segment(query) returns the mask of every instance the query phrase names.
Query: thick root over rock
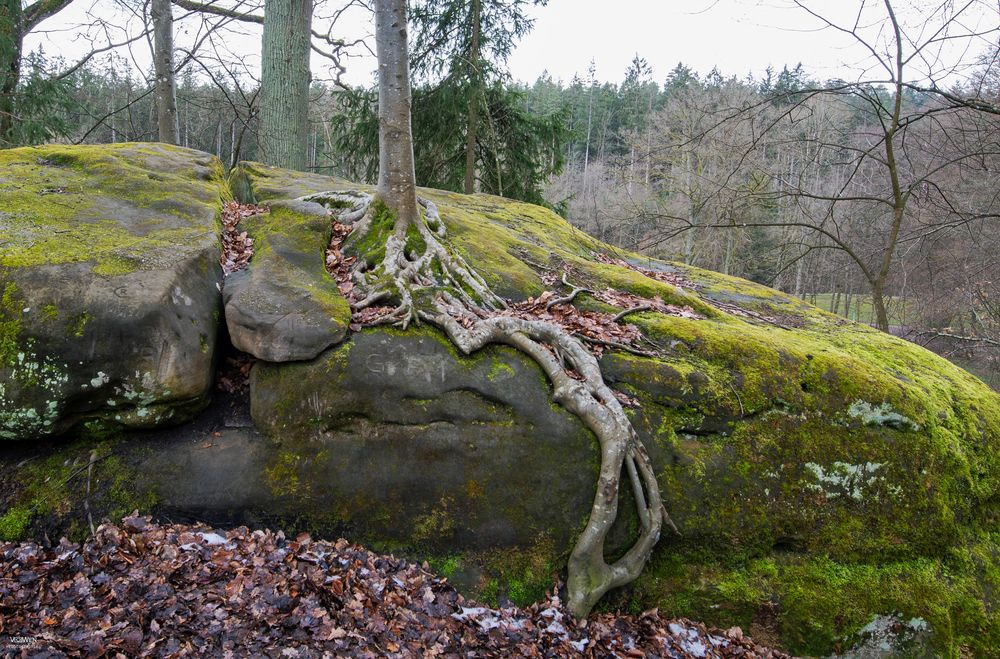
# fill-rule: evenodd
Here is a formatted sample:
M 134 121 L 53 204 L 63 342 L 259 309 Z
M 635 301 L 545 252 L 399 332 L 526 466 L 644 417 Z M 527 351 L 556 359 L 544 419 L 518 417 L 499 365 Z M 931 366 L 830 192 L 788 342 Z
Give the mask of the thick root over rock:
M 568 563 L 568 607 L 576 616 L 585 617 L 605 592 L 633 581 L 641 573 L 665 524 L 677 532 L 664 507 L 651 461 L 614 392 L 605 383 L 597 360 L 584 343 L 555 323 L 505 315 L 506 302 L 497 296 L 478 273 L 442 243 L 446 229 L 435 204 L 422 198 L 423 217 L 412 225 L 397 220 L 385 244 L 384 259 L 373 267 L 359 257 L 350 274 L 357 289 L 352 307 L 358 311 L 379 302 L 392 301 L 396 306 L 374 322 L 396 324 L 402 327 L 419 320 L 440 328 L 463 353 L 470 354 L 490 344 L 506 344 L 528 355 L 541 367 L 553 386 L 553 399 L 580 419 L 599 438 L 601 464 L 595 496 L 588 522 L 573 548 Z M 617 516 L 619 489 L 623 472 L 628 475 L 641 526 L 636 542 L 620 559 L 608 565 L 604 557 L 605 539 Z M 302 198 L 337 209 L 339 223 L 355 225 L 351 239 L 362 240 L 372 229 L 376 213 L 385 211 L 379 200 L 363 193 L 322 193 Z M 421 253 L 407 253 L 407 232 L 417 231 Z

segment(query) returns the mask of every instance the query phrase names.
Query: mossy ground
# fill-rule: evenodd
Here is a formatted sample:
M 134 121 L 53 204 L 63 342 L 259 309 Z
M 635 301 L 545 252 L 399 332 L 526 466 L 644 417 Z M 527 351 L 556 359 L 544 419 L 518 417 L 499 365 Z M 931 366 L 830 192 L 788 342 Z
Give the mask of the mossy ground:
M 50 452 L 33 451 L 31 458 L 9 465 L 0 479 L 0 502 L 5 512 L 0 517 L 0 540 L 15 541 L 56 532 L 78 542 L 90 533 L 85 500 L 89 503 L 95 523 L 99 523 L 102 518 L 119 519 L 135 510 L 151 513 L 157 502 L 157 493 L 136 470 L 134 452 L 123 451 L 128 440 L 119 430 L 92 421 L 71 440 L 54 447 Z M 91 471 L 90 464 L 92 454 L 95 458 Z
M 824 555 L 779 551 L 756 556 L 722 550 L 686 549 L 658 552 L 633 591 L 605 604 L 637 612 L 654 604 L 666 615 L 687 617 L 722 626 L 737 625 L 755 635 L 772 636 L 782 645 L 799 655 L 814 656 L 850 649 L 858 631 L 878 612 L 926 621 L 934 631 L 936 649 L 941 657 L 994 656 L 1000 640 L 1000 628 L 992 601 L 1000 576 L 996 533 L 983 533 L 967 544 L 952 546 L 943 557 L 881 562 L 837 562 Z

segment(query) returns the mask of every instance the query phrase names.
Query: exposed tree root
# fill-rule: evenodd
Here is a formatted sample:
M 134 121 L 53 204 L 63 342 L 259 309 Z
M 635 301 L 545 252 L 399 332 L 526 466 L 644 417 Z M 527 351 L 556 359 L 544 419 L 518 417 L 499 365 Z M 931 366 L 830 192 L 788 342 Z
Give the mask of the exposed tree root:
M 550 300 L 546 305 L 547 310 L 558 304 L 571 304 L 580 293 L 593 293 L 590 289 L 574 286 L 568 282 L 565 273 L 562 274 L 562 283 L 571 289 L 571 293 L 566 296 Z
M 424 321 L 444 331 L 461 351 L 468 355 L 491 343 L 508 345 L 530 356 L 542 369 L 553 385 L 553 399 L 579 418 L 598 438 L 601 455 L 599 478 L 590 517 L 568 560 L 568 607 L 576 616 L 584 617 L 608 590 L 627 584 L 640 575 L 665 524 L 677 532 L 663 504 L 652 464 L 615 392 L 605 384 L 597 359 L 581 340 L 553 322 L 518 317 L 504 312 L 507 306 L 472 267 L 442 244 L 446 228 L 433 202 L 420 199 L 424 214 L 412 227 L 397 221 L 385 245 L 384 259 L 372 267 L 361 257 L 352 266 L 351 277 L 357 289 L 352 294 L 352 308 L 358 312 L 378 302 L 392 301 L 396 306 L 369 324 L 395 324 L 404 328 L 414 321 Z M 302 198 L 337 209 L 339 223 L 355 225 L 350 240 L 361 240 L 371 231 L 376 213 L 385 211 L 376 199 L 361 193 L 322 193 Z M 619 490 L 623 469 L 629 480 L 641 527 L 633 546 L 619 559 L 608 565 L 604 557 L 605 539 L 617 516 Z M 407 254 L 407 230 L 417 230 L 424 251 Z M 570 286 L 573 292 L 548 304 L 568 304 L 585 289 Z
M 647 304 L 642 304 L 622 311 L 613 317 L 613 322 L 617 322 L 634 313 L 649 311 L 654 309 L 653 305 Z

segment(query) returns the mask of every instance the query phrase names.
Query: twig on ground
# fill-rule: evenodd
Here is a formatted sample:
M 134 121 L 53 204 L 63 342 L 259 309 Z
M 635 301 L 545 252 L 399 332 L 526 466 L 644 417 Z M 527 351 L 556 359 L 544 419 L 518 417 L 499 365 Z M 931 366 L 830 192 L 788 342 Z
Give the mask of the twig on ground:
M 97 460 L 97 451 L 96 449 L 91 452 L 87 470 L 87 478 L 86 495 L 84 501 L 85 509 L 87 514 L 91 535 L 92 536 L 96 534 L 96 528 L 92 516 L 90 505 L 90 498 L 92 485 L 93 467 Z
M 740 407 L 741 417 L 742 418 L 746 416 L 745 409 L 741 398 L 738 392 L 731 381 L 727 383 L 734 394 L 738 402 Z
M 657 357 L 656 353 L 649 352 L 640 350 L 619 342 L 604 340 L 586 336 L 579 333 L 574 333 L 571 335 L 589 343 L 622 350 L 638 356 L 651 357 Z

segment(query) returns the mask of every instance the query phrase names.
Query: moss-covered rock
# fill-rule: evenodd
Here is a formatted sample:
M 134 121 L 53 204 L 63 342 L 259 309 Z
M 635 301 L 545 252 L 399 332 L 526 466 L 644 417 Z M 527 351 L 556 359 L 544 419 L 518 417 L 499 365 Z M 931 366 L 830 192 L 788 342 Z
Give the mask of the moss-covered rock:
M 617 251 L 574 229 L 546 209 L 494 197 L 420 190 L 440 208 L 451 243 L 502 294 L 518 300 L 543 292 L 545 271 L 566 271 L 574 282 L 596 290 L 608 287 L 689 307 L 701 318 L 646 312 L 629 319 L 662 348 L 657 359 L 610 351 L 601 360 L 607 381 L 641 403 L 631 417 L 656 464 L 666 503 L 683 536 L 663 538 L 648 572 L 622 598 L 634 607 L 659 606 L 718 622 L 765 625 L 791 650 L 821 654 L 850 638 L 878 614 L 900 613 L 928 621 L 940 650 L 998 648 L 992 640 L 1000 628 L 989 603 L 973 606 L 993 593 L 994 544 L 988 532 L 1000 483 L 1000 398 L 976 378 L 920 347 L 831 315 L 777 291 L 732 277 Z M 411 339 L 382 332 L 383 354 L 402 349 L 400 365 L 382 377 L 351 364 L 353 349 L 371 359 L 373 335 L 365 333 L 311 363 L 293 367 L 260 366 L 254 376 L 254 415 L 269 436 L 297 445 L 274 473 L 292 490 L 316 486 L 306 467 L 341 453 L 356 466 L 356 492 L 364 491 L 366 475 L 381 474 L 382 438 L 404 436 L 417 447 L 433 438 L 494 436 L 499 430 L 470 434 L 464 425 L 435 428 L 431 421 L 451 424 L 510 391 L 486 394 L 489 375 L 475 372 L 475 398 L 465 405 L 447 402 L 465 387 L 421 384 L 425 394 L 393 392 Z M 358 187 L 340 181 L 252 165 L 244 172 L 259 201 Z M 466 495 L 451 481 L 418 495 L 427 506 L 451 501 L 408 530 L 411 544 L 420 534 L 453 538 L 469 515 L 447 515 Z M 539 453 L 519 465 L 529 481 L 558 466 L 592 469 L 576 448 L 553 461 Z M 410 455 L 417 472 L 468 462 L 428 448 Z M 455 570 L 485 561 L 478 547 L 464 547 L 437 560 Z M 587 497 L 558 500 L 569 528 L 579 528 L 588 511 Z M 532 516 L 545 516 L 552 495 L 544 488 L 522 489 Z M 860 594 L 845 614 L 837 614 L 840 600 L 827 594 L 841 582 Z M 548 537 L 546 565 L 558 565 L 568 548 L 564 536 Z M 440 357 L 444 373 L 464 373 L 465 357 Z M 386 530 L 399 540 L 392 509 L 386 515 Z M 513 367 L 513 353 L 505 354 L 494 373 Z M 533 411 L 521 409 L 518 422 L 538 423 Z M 608 306 L 581 297 L 582 307 L 610 311 Z M 538 547 L 528 533 L 515 537 L 521 547 Z M 507 515 L 506 504 L 497 499 L 493 515 Z M 344 443 L 353 431 L 361 453 Z M 405 472 L 404 464 L 392 457 L 393 472 Z M 573 432 L 566 434 L 566 446 L 576 446 Z M 353 409 L 365 420 L 362 433 Z M 495 584 L 485 573 L 479 585 Z
M 327 210 L 319 204 L 299 203 L 271 203 L 269 212 L 247 218 L 240 225 L 254 240 L 254 255 L 247 268 L 232 274 L 226 279 L 224 290 L 226 324 L 234 346 L 263 360 L 277 362 L 313 359 L 327 348 L 343 340 L 346 335 L 351 315 L 349 305 L 337 289 L 336 283 L 325 270 L 325 252 L 330 243 L 331 225 Z
M 894 619 L 945 655 L 995 655 L 1000 649 L 1000 622 L 994 600 L 1000 581 L 997 499 L 1000 474 L 1000 398 L 979 380 L 917 346 L 833 316 L 771 289 L 711 272 L 614 251 L 541 208 L 493 197 L 420 190 L 440 209 L 450 243 L 502 295 L 521 300 L 549 288 L 542 278 L 564 270 L 572 281 L 597 290 L 609 287 L 691 308 L 686 314 L 638 313 L 628 317 L 658 348 L 656 358 L 608 350 L 600 361 L 608 383 L 640 404 L 629 413 L 656 466 L 666 504 L 683 535 L 663 537 L 645 573 L 634 585 L 613 595 L 607 605 L 662 611 L 745 628 L 797 653 L 822 654 L 842 648 Z M 83 500 L 96 515 L 133 506 L 170 515 L 347 534 L 354 539 L 427 559 L 457 582 L 488 598 L 522 601 L 536 597 L 561 566 L 589 510 L 597 464 L 595 440 L 574 417 L 550 402 L 550 388 L 533 362 L 511 349 L 494 346 L 470 356 L 459 355 L 442 335 L 423 327 L 346 333 L 350 310 L 322 269 L 329 219 L 294 200 L 310 193 L 361 187 L 325 177 L 248 164 L 232 176 L 243 198 L 271 206 L 271 213 L 247 222 L 259 249 L 251 270 L 226 283 L 234 340 L 247 314 L 256 316 L 252 335 L 262 357 L 251 375 L 252 416 L 260 432 L 220 417 L 175 431 L 122 441 L 90 437 L 56 447 L 14 447 L 0 453 L 0 538 L 45 531 L 50 520 L 70 520 L 81 533 Z M 131 372 L 92 365 L 156 357 L 168 374 L 177 360 L 130 349 L 137 331 L 121 329 L 127 305 L 112 306 L 113 292 L 153 289 L 177 227 L 151 223 L 142 235 L 128 219 L 155 208 L 211 223 L 211 249 L 220 197 L 213 161 L 184 150 L 130 145 L 80 150 L 62 147 L 2 152 L 0 222 L 0 353 L 4 402 L 33 391 L 32 413 L 0 408 L 24 435 L 46 433 L 81 418 L 131 419 L 157 402 L 200 401 L 199 394 L 143 399 L 124 387 Z M 205 275 L 193 288 L 215 290 L 217 251 L 210 260 L 184 256 L 187 269 Z M 172 286 L 158 298 L 170 312 L 203 309 L 186 287 L 174 299 Z M 197 345 L 201 326 L 183 315 L 170 336 L 185 346 Z M 637 521 L 625 496 L 614 549 Z M 30 206 L 50 199 L 74 202 L 47 215 Z M 242 297 L 264 289 L 274 307 L 253 307 Z M 92 350 L 82 364 L 70 364 L 63 347 Z M 140 328 L 154 327 L 160 308 L 137 314 Z M 582 295 L 576 302 L 589 310 L 614 310 Z M 90 486 L 82 480 L 94 451 L 98 458 Z M 58 401 L 47 425 L 48 400 Z M 52 238 L 70 237 L 72 249 Z
M 593 495 L 591 488 L 598 469 L 592 436 L 572 415 L 550 402 L 545 381 L 533 362 L 513 350 L 494 346 L 467 357 L 460 357 L 442 334 L 417 327 L 405 332 L 368 330 L 354 335 L 351 341 L 328 351 L 315 361 L 297 364 L 256 364 L 251 377 L 251 413 L 258 428 L 281 447 L 267 470 L 266 480 L 275 496 L 295 502 L 299 509 L 352 529 L 366 538 L 437 551 L 525 546 L 541 535 L 552 537 L 561 548 L 569 543 Z
M 47 146 L 0 151 L 0 440 L 25 440 L 59 433 L 81 420 L 103 418 L 132 428 L 184 421 L 205 404 L 210 384 L 220 305 L 218 216 L 225 189 L 220 162 L 204 153 L 162 145 L 118 144 L 103 146 Z

